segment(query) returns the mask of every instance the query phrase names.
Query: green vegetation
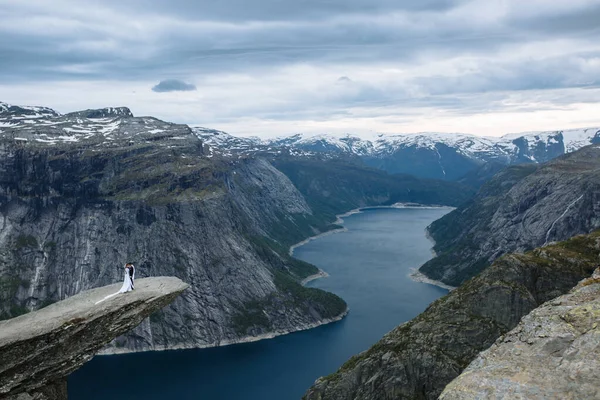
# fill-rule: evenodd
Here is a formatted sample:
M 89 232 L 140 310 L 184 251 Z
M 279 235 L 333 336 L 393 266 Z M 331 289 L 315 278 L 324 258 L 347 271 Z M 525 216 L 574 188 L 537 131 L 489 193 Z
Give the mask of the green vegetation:
M 251 301 L 244 304 L 241 311 L 232 318 L 233 326 L 237 333 L 242 335 L 247 334 L 249 329 L 254 328 L 260 328 L 269 329 L 271 325 L 270 321 L 264 310 L 268 304 L 268 300 L 263 301 Z
M 319 272 L 318 268 L 311 264 L 289 256 L 289 252 L 287 247 L 268 238 L 263 236 L 250 235 L 246 235 L 246 237 L 251 243 L 261 259 L 269 261 L 269 264 L 274 265 L 282 264 L 282 267 L 285 268 L 299 281 L 307 277 L 315 274 Z
M 281 292 L 289 294 L 293 300 L 295 306 L 305 308 L 311 306 L 315 307 L 324 318 L 333 318 L 343 313 L 347 307 L 346 303 L 339 297 L 331 293 L 315 288 L 307 288 L 299 284 L 286 274 L 278 271 L 274 273 L 274 283 Z
M 54 241 L 49 241 L 45 243 L 44 244 L 44 248 L 45 250 L 52 251 L 56 249 L 57 245 L 58 244 Z
M 151 323 L 159 324 L 165 321 L 164 313 L 160 310 L 159 311 L 152 313 L 149 318 L 150 318 Z
M 451 182 L 414 178 L 409 175 L 390 175 L 380 170 L 368 167 L 349 160 L 330 160 L 286 158 L 273 159 L 273 164 L 286 175 L 304 196 L 318 218 L 333 221 L 336 215 L 353 209 L 370 205 L 388 205 L 398 202 L 408 202 L 424 204 L 439 204 L 455 206 L 463 203 L 474 194 L 474 190 L 467 186 Z
M 21 234 L 21 235 L 17 236 L 15 244 L 16 249 L 27 248 L 37 248 L 38 244 L 37 240 L 34 236 Z
M 175 202 L 200 200 L 223 193 L 223 176 L 229 167 L 226 163 L 213 160 L 208 160 L 202 157 L 183 157 L 179 151 L 151 146 L 139 146 L 135 151 L 127 150 L 115 155 L 119 165 L 119 173 L 112 178 L 105 191 L 108 198 L 123 201 L 143 200 L 149 205 L 163 205 Z

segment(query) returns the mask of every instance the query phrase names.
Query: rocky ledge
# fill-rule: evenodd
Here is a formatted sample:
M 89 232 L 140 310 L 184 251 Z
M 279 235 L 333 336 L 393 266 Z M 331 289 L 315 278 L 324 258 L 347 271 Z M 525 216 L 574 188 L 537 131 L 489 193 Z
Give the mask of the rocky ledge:
M 156 277 L 137 280 L 135 291 L 117 295 L 97 304 L 108 295 L 118 291 L 122 284 L 115 284 L 82 292 L 74 296 L 44 308 L 7 321 L 0 322 L 0 399 L 37 400 L 58 400 L 67 398 L 66 377 L 92 358 L 102 347 L 118 336 L 124 334 L 138 325 L 147 317 L 154 312 L 169 304 L 189 286 L 175 277 Z
M 570 293 L 548 302 L 527 315 L 514 330 L 503 336 L 489 349 L 481 353 L 460 376 L 447 386 L 440 398 L 444 400 L 493 398 L 498 399 L 600 399 L 600 268 L 591 278 L 584 280 Z

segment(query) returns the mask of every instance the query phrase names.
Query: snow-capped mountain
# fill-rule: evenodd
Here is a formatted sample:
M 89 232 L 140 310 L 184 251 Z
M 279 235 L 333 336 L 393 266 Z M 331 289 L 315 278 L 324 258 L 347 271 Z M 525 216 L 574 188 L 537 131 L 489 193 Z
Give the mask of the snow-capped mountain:
M 47 107 L 31 106 L 19 106 L 11 105 L 0 101 L 0 116 L 5 119 L 12 119 L 16 120 L 21 119 L 30 119 L 48 117 L 54 117 L 60 115 L 55 111 Z
M 121 145 L 125 142 L 133 142 L 140 143 L 166 139 L 167 145 L 175 145 L 183 140 L 191 140 L 199 142 L 188 126 L 165 122 L 152 117 L 135 117 L 127 107 L 108 108 L 80 111 L 62 115 L 54 110 L 44 107 L 15 106 L 0 102 L 0 139 L 7 139 L 20 142 L 27 142 L 33 145 L 60 145 L 66 143 L 80 143 L 91 146 L 106 147 L 113 145 Z
M 0 138 L 40 145 L 58 145 L 65 143 L 81 142 L 86 145 L 101 147 L 120 146 L 125 142 L 145 143 L 160 140 L 164 145 L 177 147 L 192 139 L 201 147 L 203 142 L 210 146 L 208 156 L 219 154 L 225 157 L 253 156 L 288 157 L 350 158 L 367 165 L 391 173 L 404 173 L 420 177 L 450 180 L 459 180 L 469 174 L 475 174 L 474 180 L 482 182 L 502 166 L 511 164 L 544 162 L 592 143 L 600 143 L 600 128 L 512 134 L 497 138 L 453 133 L 427 133 L 390 135 L 378 134 L 367 136 L 319 134 L 298 134 L 268 139 L 253 137 L 238 137 L 213 129 L 168 123 L 152 117 L 135 117 L 127 107 L 114 107 L 74 112 L 63 115 L 47 107 L 16 106 L 0 102 Z
M 342 155 L 358 157 L 367 165 L 393 173 L 407 173 L 423 177 L 455 180 L 486 163 L 492 162 L 501 164 L 532 163 L 544 162 L 587 145 L 600 142 L 600 128 L 593 128 L 546 132 L 534 132 L 506 135 L 502 137 L 484 137 L 455 133 L 427 133 L 391 135 L 379 134 L 366 137 L 320 134 L 316 135 L 298 134 L 272 139 L 240 138 L 218 131 L 197 127 L 192 130 L 207 143 L 226 155 L 262 153 L 285 154 L 308 157 L 317 155 L 336 157 Z

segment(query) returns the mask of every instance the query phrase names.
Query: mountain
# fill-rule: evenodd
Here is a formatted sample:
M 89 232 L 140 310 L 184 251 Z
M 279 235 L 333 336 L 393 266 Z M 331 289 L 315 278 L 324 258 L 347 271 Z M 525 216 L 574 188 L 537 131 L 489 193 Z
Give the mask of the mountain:
M 391 205 L 395 203 L 411 203 L 458 206 L 469 200 L 476 192 L 470 187 L 452 182 L 419 178 L 404 174 L 389 174 L 383 171 L 367 167 L 360 163 L 351 162 L 345 159 L 284 156 L 278 156 L 271 159 L 272 164 L 286 175 L 307 201 L 313 211 L 317 214 L 329 219 L 334 219 L 335 215 L 345 211 L 373 205 Z
M 421 314 L 414 319 L 395 328 L 369 349 L 349 359 L 337 372 L 317 380 L 303 398 L 309 400 L 436 399 L 447 384 L 459 375 L 480 352 L 486 350 L 500 337 L 515 328 L 522 317 L 541 305 L 569 291 L 581 280 L 589 277 L 597 267 L 600 247 L 600 230 L 591 234 L 580 236 L 523 254 L 512 254 L 502 257 L 482 273 L 433 303 Z M 547 341 L 546 353 L 568 345 L 568 332 L 573 327 L 566 327 L 554 341 Z M 539 365 L 538 360 L 520 369 L 511 368 L 513 380 Z M 580 308 L 580 319 L 595 322 L 593 315 Z M 546 321 L 538 321 L 539 333 L 545 333 Z M 484 395 L 447 398 L 488 398 Z M 501 388 L 505 380 L 497 379 L 494 384 Z M 566 381 L 571 371 L 564 371 Z M 493 393 L 505 393 L 505 388 Z M 579 360 L 586 355 L 576 355 Z M 503 372 L 496 371 L 495 378 Z M 476 370 L 476 363 L 470 367 Z M 516 348 L 513 355 L 518 355 Z M 506 398 L 514 398 L 509 394 Z
M 428 229 L 429 235 L 434 239 L 436 256 L 421 267 L 420 271 L 431 278 L 456 286 L 481 271 L 502 255 L 510 252 L 524 251 L 559 240 L 563 240 L 581 233 L 587 233 L 600 227 L 600 145 L 591 145 L 541 165 L 535 164 L 512 166 L 500 172 L 484 185 L 474 198 L 434 223 Z
M 147 320 L 131 334 L 115 343 L 110 352 L 173 348 L 213 346 L 308 328 L 339 318 L 345 314 L 346 304 L 335 295 L 301 286 L 299 281 L 319 271 L 313 266 L 288 257 L 288 246 L 326 228 L 329 221 L 318 220 L 302 196 L 284 174 L 262 159 L 234 160 L 207 156 L 202 142 L 184 125 L 172 124 L 148 117 L 132 117 L 121 108 L 63 115 L 48 113 L 33 119 L 14 113 L 2 114 L 0 138 L 0 315 L 6 319 L 66 298 L 83 290 L 121 281 L 124 262 L 135 262 L 139 276 L 175 276 L 190 284 L 190 289 L 171 306 Z
M 503 337 L 489 349 L 481 353 L 462 374 L 448 385 L 439 400 L 472 400 L 486 398 L 491 392 L 498 398 L 519 398 L 531 400 L 558 399 L 589 399 L 598 398 L 598 381 L 600 377 L 600 328 L 597 322 L 600 315 L 600 269 L 597 269 L 593 276 L 580 282 L 573 291 L 543 305 L 526 316 L 517 327 Z
M 55 111 L 47 107 L 31 106 L 19 106 L 11 105 L 0 101 L 0 118 L 6 122 L 15 122 L 27 119 L 31 119 L 47 117 L 55 117 L 60 114 Z M 4 127 L 1 124 L 0 127 Z
M 473 190 L 452 182 L 418 180 L 414 177 L 394 176 L 347 160 L 253 155 L 225 154 L 218 147 L 206 145 L 187 125 L 174 124 L 149 117 L 134 117 L 127 108 L 108 108 L 61 115 L 48 109 L 22 107 L 24 114 L 7 105 L 0 117 L 0 319 L 11 318 L 88 289 L 120 281 L 124 262 L 134 262 L 140 277 L 161 275 L 176 276 L 191 286 L 175 303 L 141 324 L 133 333 L 116 341 L 107 353 L 172 348 L 205 347 L 258 339 L 316 326 L 345 316 L 346 303 L 333 294 L 301 286 L 300 281 L 319 272 L 316 267 L 289 257 L 288 247 L 315 234 L 334 228 L 335 215 L 361 206 L 391 204 L 397 201 L 457 205 L 468 199 Z M 28 118 L 30 110 L 37 110 L 37 118 Z
M 600 128 L 579 129 L 549 132 L 536 132 L 508 135 L 498 138 L 448 133 L 428 133 L 389 135 L 379 134 L 362 137 L 350 135 L 334 135 L 320 134 L 316 135 L 298 134 L 271 139 L 247 138 L 236 137 L 223 132 L 199 127 L 192 130 L 207 143 L 229 155 L 270 154 L 288 154 L 298 157 L 308 157 L 318 155 L 326 157 L 350 157 L 359 159 L 366 165 L 394 174 L 410 174 L 418 177 L 448 180 L 458 180 L 489 162 L 502 166 L 525 163 L 542 163 L 590 144 L 600 143 Z

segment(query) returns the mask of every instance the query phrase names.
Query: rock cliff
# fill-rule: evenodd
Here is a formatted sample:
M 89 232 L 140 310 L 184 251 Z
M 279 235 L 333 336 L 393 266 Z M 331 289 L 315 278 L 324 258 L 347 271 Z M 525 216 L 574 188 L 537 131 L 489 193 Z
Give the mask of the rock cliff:
M 523 318 L 517 327 L 502 337 L 489 349 L 481 353 L 462 374 L 448 385 L 440 397 L 441 400 L 462 400 L 487 398 L 540 400 L 547 399 L 600 399 L 600 269 L 593 276 L 583 281 L 570 293 L 549 301 Z
M 526 251 L 559 240 L 564 240 L 577 234 L 588 233 L 600 227 L 600 146 L 592 145 L 542 165 L 525 165 L 511 167 L 499 173 L 490 181 L 483 186 L 475 198 L 432 224 L 428 230 L 435 243 L 436 256 L 421 267 L 420 271 L 429 277 L 454 286 L 473 276 L 491 264 L 497 258 L 506 253 Z
M 346 309 L 345 303 L 336 296 L 316 289 L 303 288 L 299 281 L 318 271 L 315 267 L 289 258 L 288 246 L 317 232 L 329 223 L 316 218 L 302 196 L 285 175 L 262 159 L 230 159 L 208 156 L 202 143 L 185 125 L 172 124 L 147 117 L 131 117 L 126 109 L 105 109 L 60 116 L 40 116 L 34 119 L 15 118 L 14 113 L 6 117 L 0 136 L 0 311 L 2 318 L 9 318 L 71 296 L 83 290 L 120 281 L 123 262 L 135 262 L 140 277 L 163 275 L 177 276 L 191 285 L 190 290 L 163 311 L 156 314 L 127 336 L 117 340 L 108 351 L 119 352 L 157 349 L 212 346 L 285 333 L 318 325 L 342 317 Z
M 307 400 L 341 400 L 434 399 L 438 397 L 446 385 L 460 374 L 479 353 L 492 345 L 497 338 L 513 329 L 522 317 L 543 303 L 567 292 L 582 279 L 589 276 L 597 266 L 600 258 L 600 231 L 587 235 L 581 236 L 523 254 L 513 254 L 504 256 L 479 275 L 430 305 L 421 315 L 386 334 L 383 339 L 368 350 L 350 359 L 334 374 L 319 379 L 303 398 Z
M 136 280 L 136 287 L 134 291 L 118 295 L 96 304 L 107 295 L 117 292 L 122 284 L 116 284 L 86 291 L 37 311 L 0 323 L 0 398 L 20 400 L 62 400 L 67 398 L 66 377 L 90 359 L 105 345 L 116 337 L 134 328 L 147 316 L 169 304 L 189 286 L 177 278 L 167 277 L 157 277 Z

